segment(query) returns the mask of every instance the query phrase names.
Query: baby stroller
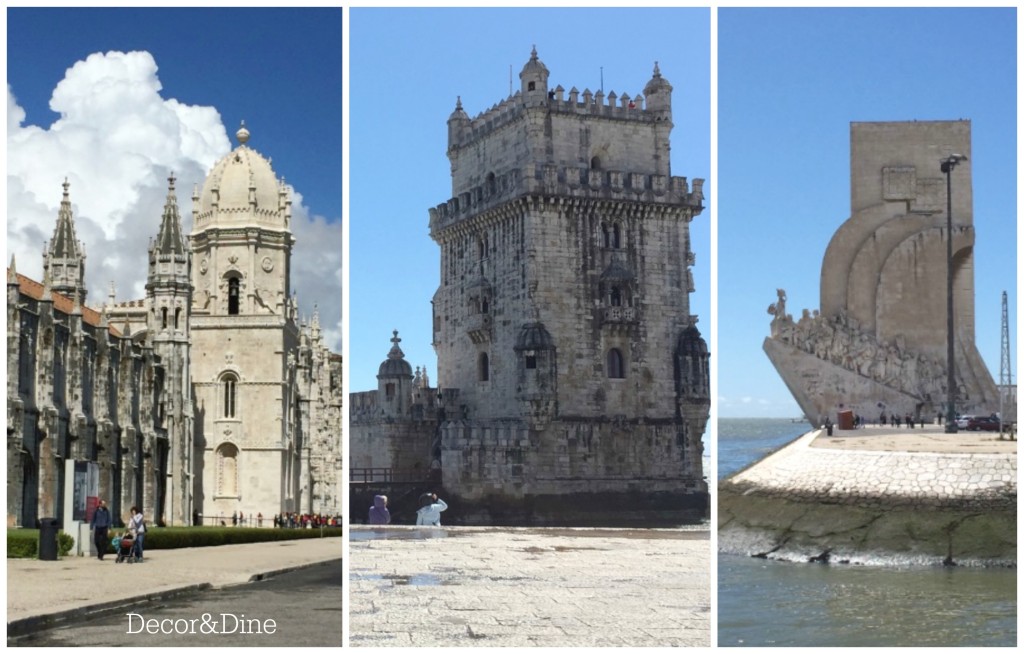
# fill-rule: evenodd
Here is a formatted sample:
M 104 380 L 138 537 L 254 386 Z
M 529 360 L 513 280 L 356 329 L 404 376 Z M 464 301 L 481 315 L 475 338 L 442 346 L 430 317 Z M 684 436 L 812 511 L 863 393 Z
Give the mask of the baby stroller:
M 136 550 L 134 536 L 129 532 L 125 532 L 120 536 L 112 539 L 112 543 L 117 553 L 116 563 L 120 563 L 126 561 L 130 563 L 136 562 L 139 558 Z

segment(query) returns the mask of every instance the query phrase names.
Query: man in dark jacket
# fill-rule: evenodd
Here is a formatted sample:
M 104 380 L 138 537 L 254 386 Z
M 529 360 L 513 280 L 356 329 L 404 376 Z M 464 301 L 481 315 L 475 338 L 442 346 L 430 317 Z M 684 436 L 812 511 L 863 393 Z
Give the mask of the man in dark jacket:
M 94 531 L 94 541 L 96 545 L 98 553 L 98 558 L 102 561 L 108 545 L 108 531 L 112 524 L 110 514 L 104 501 L 101 498 L 97 507 L 93 515 L 91 524 Z

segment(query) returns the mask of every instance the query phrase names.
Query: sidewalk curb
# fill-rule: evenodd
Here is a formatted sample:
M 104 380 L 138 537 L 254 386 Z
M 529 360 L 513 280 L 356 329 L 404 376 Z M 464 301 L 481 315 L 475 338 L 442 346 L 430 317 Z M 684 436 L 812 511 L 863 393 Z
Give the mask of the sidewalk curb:
M 7 636 L 8 640 L 22 637 L 31 633 L 62 627 L 80 620 L 86 620 L 114 614 L 126 608 L 157 601 L 169 600 L 181 596 L 209 590 L 242 586 L 283 574 L 311 567 L 333 564 L 342 561 L 340 557 L 335 559 L 305 563 L 254 574 L 245 582 L 216 586 L 208 582 L 169 589 L 162 591 L 50 613 L 18 619 L 7 623 Z
M 133 597 L 90 605 L 62 611 L 24 618 L 7 623 L 7 639 L 20 637 L 35 632 L 53 629 L 78 620 L 104 616 L 115 613 L 122 609 L 154 601 L 170 599 L 182 595 L 212 589 L 213 585 L 209 583 L 201 583 Z

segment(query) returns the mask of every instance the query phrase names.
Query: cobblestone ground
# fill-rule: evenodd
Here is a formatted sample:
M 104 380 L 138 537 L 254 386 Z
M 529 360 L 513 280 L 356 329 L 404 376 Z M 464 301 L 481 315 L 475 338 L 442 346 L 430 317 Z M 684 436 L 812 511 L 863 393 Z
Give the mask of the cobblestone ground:
M 374 529 L 352 528 L 350 546 L 350 646 L 710 646 L 710 542 L 708 530 L 646 530 L 387 527 Z

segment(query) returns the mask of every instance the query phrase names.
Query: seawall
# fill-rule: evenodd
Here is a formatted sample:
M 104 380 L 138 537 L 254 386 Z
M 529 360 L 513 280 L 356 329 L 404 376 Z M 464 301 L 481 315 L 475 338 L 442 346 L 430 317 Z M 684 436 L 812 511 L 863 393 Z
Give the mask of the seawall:
M 718 504 L 719 549 L 724 552 L 797 561 L 901 564 L 1016 565 L 1016 442 L 998 441 L 997 435 L 974 433 L 943 435 L 939 426 L 911 430 L 879 427 L 841 432 L 830 438 L 820 431 L 810 432 L 758 462 L 720 482 Z

